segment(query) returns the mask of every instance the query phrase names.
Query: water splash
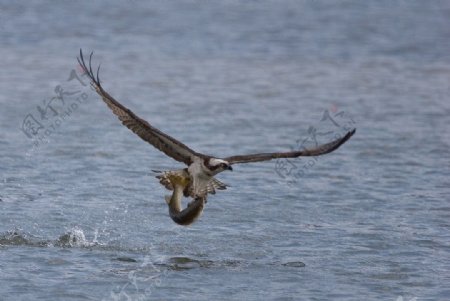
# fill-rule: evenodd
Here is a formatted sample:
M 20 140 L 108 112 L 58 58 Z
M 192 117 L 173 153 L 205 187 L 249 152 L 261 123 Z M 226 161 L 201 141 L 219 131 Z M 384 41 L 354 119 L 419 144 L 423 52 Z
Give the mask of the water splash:
M 45 247 L 55 246 L 60 247 L 90 247 L 100 245 L 95 236 L 92 242 L 86 239 L 85 235 L 82 229 L 75 227 L 70 229 L 64 234 L 60 236 L 57 240 L 50 240 L 40 239 L 31 235 L 32 234 L 25 233 L 19 230 L 8 231 L 4 233 L 0 233 L 0 246 L 22 246 Z
M 55 244 L 55 245 L 65 247 L 90 247 L 98 244 L 96 241 L 96 236 L 92 242 L 91 242 L 87 240 L 83 231 L 83 230 L 77 227 L 74 227 L 59 237 Z
M 13 231 L 8 231 L 4 233 L 0 234 L 0 246 L 41 246 L 39 247 L 48 246 L 50 242 L 36 239 L 36 238 L 26 233 L 23 233 L 19 230 L 11 230 Z
M 13 231 L 8 231 L 5 233 L 0 235 L 0 245 L 25 245 L 29 244 L 29 241 L 26 236 L 22 234 L 19 231 L 15 230 Z

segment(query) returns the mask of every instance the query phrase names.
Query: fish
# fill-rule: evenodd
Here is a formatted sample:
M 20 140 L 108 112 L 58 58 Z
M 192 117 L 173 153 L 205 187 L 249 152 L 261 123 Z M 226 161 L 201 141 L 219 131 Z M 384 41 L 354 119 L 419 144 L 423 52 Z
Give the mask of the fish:
M 187 207 L 182 210 L 182 206 L 181 202 L 184 195 L 185 190 L 190 184 L 191 179 L 189 175 L 186 171 L 181 170 L 177 172 L 167 173 L 165 176 L 165 180 L 170 182 L 170 186 L 173 188 L 173 192 L 171 196 L 164 196 L 169 209 L 169 215 L 174 222 L 180 225 L 187 226 L 191 224 L 197 220 L 201 215 L 203 211 L 206 200 L 206 196 L 196 198 L 187 205 Z

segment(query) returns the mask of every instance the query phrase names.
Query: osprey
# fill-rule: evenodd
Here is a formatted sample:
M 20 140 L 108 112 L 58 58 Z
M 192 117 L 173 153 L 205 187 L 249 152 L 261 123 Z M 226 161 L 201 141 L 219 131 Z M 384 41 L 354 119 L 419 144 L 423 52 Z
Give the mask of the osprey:
M 181 142 L 157 129 L 117 101 L 103 89 L 99 79 L 100 64 L 96 74 L 93 72 L 91 63 L 93 52 L 89 58 L 89 66 L 86 65 L 81 48 L 80 57 L 76 59 L 90 79 L 92 86 L 106 104 L 124 125 L 140 137 L 168 156 L 187 165 L 184 169 L 170 171 L 158 172 L 157 177 L 166 188 L 174 191 L 171 198 L 166 198 L 172 219 L 179 224 L 188 224 L 198 217 L 206 200 L 208 193 L 215 194 L 216 189 L 223 190 L 228 186 L 213 177 L 225 170 L 233 171 L 232 165 L 242 163 L 258 162 L 281 158 L 293 158 L 301 156 L 317 156 L 332 152 L 342 145 L 354 134 L 356 129 L 350 131 L 343 137 L 328 143 L 313 148 L 288 152 L 262 153 L 234 156 L 223 158 L 214 157 L 196 152 Z M 191 197 L 195 200 L 184 210 L 180 211 L 179 205 L 180 199 L 180 189 L 185 197 Z M 196 214 L 187 214 L 188 209 L 192 210 L 198 207 Z M 186 221 L 182 216 L 191 216 L 192 220 Z

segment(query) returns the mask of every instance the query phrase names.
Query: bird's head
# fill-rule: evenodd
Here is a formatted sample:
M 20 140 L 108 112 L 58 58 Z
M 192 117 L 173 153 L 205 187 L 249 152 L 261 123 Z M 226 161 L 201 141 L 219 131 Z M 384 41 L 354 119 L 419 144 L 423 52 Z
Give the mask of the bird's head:
M 215 174 L 216 174 L 225 170 L 228 170 L 232 171 L 233 170 L 231 165 L 228 161 L 220 159 L 214 158 L 210 158 L 206 164 L 209 170 Z

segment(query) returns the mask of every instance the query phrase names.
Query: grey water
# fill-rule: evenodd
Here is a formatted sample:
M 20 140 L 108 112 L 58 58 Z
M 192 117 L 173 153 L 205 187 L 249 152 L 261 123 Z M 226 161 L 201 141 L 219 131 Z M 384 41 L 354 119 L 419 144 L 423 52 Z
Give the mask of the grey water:
M 287 1 L 96 1 L 0 1 L 0 300 L 450 300 L 450 1 Z M 330 141 L 356 126 L 356 135 L 335 152 L 319 157 L 236 165 L 233 172 L 224 172 L 217 177 L 231 187 L 209 197 L 202 217 L 190 227 L 177 226 L 169 217 L 164 195 L 168 194 L 155 178 L 152 170 L 169 170 L 184 167 L 135 136 L 117 120 L 81 74 L 75 59 L 81 47 L 87 54 L 94 50 L 93 63 L 102 65 L 100 77 L 105 90 L 141 117 L 200 152 L 220 156 L 296 149 Z

